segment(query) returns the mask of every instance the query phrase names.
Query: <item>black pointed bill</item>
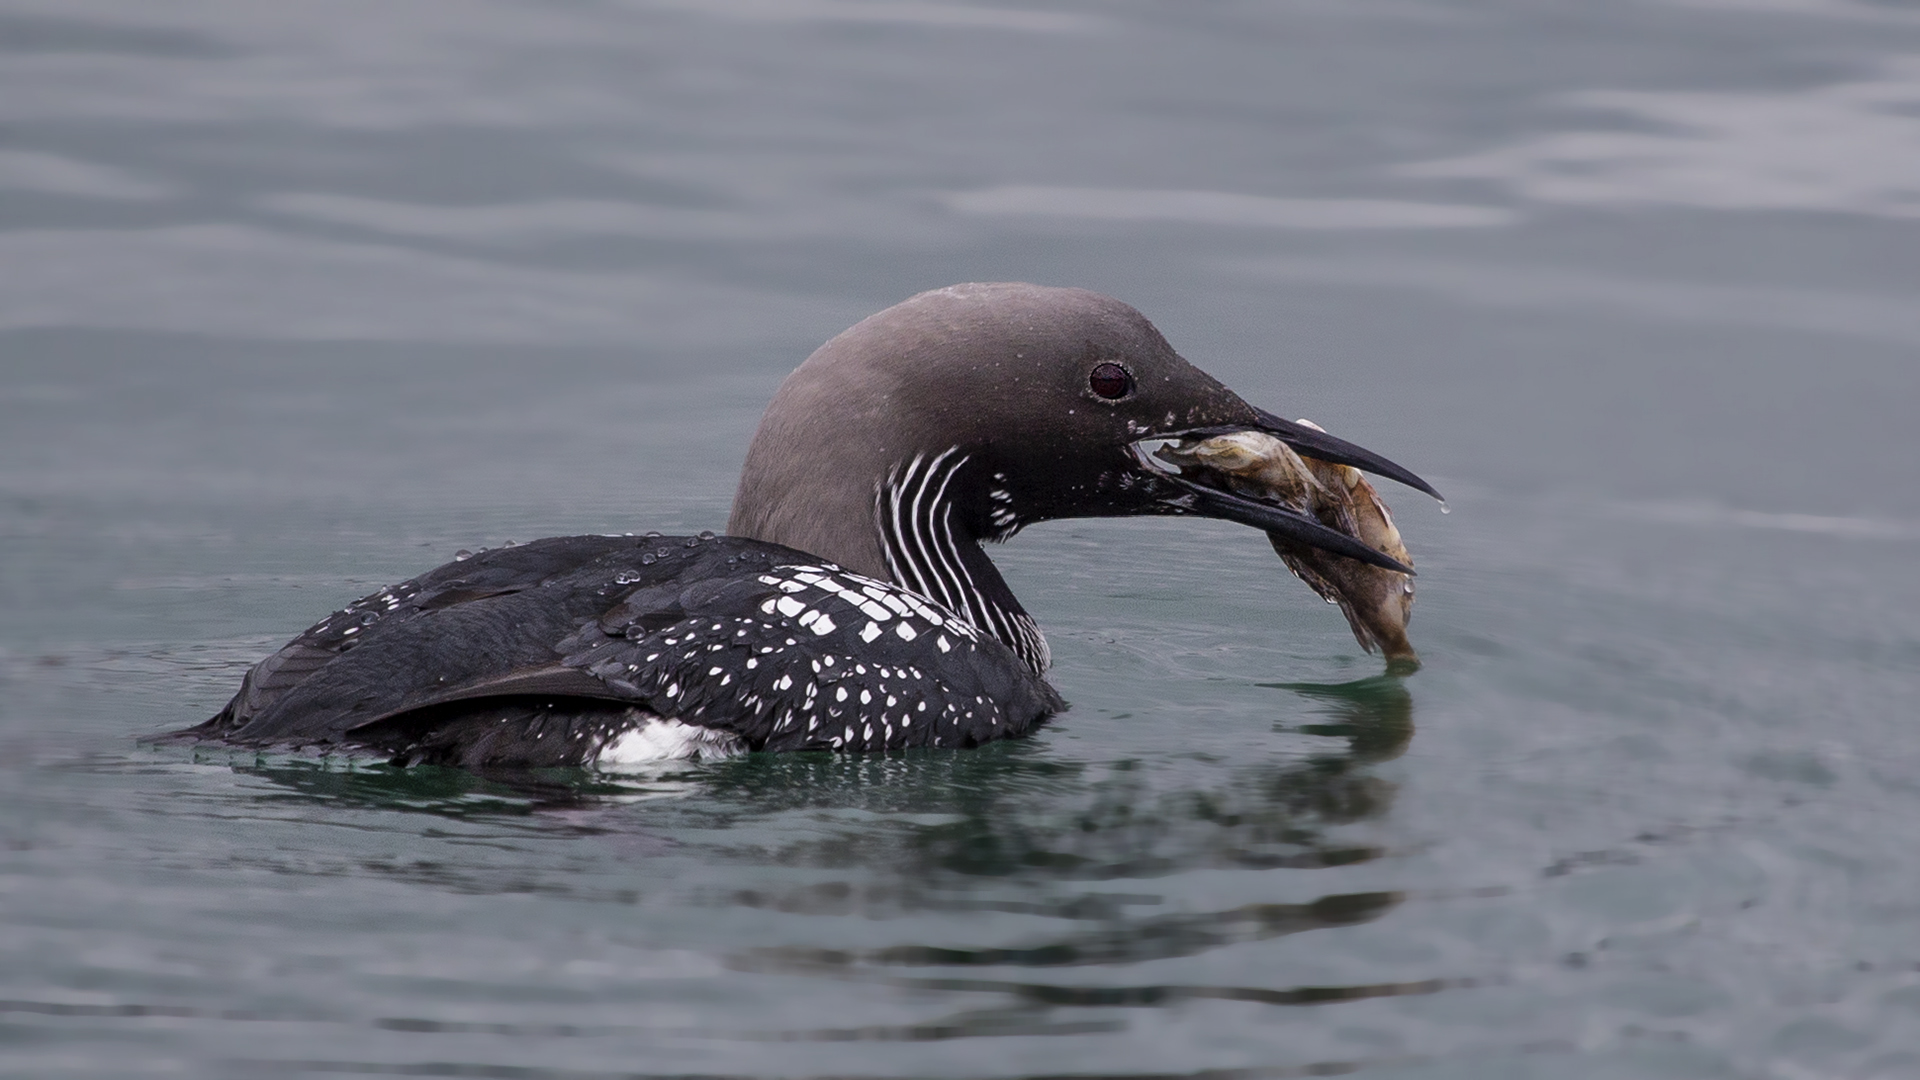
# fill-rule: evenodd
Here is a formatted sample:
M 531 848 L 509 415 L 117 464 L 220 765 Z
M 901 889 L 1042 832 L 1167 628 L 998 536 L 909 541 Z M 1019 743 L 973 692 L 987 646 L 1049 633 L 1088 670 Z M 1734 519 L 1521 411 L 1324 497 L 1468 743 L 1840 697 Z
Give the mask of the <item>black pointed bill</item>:
M 1228 520 L 1258 528 L 1311 547 L 1412 576 L 1415 572 L 1412 568 L 1353 537 L 1325 525 L 1313 517 L 1287 507 L 1254 499 L 1197 482 L 1154 464 L 1144 449 L 1136 451 L 1136 457 L 1161 480 L 1174 486 L 1179 493 L 1160 501 L 1177 512 Z
M 1351 466 L 1401 483 L 1443 502 L 1443 498 L 1433 486 L 1410 470 L 1376 453 L 1312 427 L 1291 421 L 1256 407 L 1257 424 L 1251 425 L 1229 425 L 1198 429 L 1182 434 L 1188 438 L 1202 438 L 1248 430 L 1258 430 L 1276 437 L 1299 453 L 1324 461 Z

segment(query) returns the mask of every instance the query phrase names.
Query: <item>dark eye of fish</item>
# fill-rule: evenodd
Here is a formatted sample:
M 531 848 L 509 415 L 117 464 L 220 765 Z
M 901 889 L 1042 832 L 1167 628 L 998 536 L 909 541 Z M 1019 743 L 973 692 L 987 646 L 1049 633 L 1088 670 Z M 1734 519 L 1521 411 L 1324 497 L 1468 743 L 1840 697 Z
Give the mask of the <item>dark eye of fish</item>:
M 1089 377 L 1089 387 L 1100 397 L 1110 400 L 1116 400 L 1127 396 L 1134 388 L 1133 376 L 1119 364 L 1109 362 L 1100 364 L 1093 369 Z

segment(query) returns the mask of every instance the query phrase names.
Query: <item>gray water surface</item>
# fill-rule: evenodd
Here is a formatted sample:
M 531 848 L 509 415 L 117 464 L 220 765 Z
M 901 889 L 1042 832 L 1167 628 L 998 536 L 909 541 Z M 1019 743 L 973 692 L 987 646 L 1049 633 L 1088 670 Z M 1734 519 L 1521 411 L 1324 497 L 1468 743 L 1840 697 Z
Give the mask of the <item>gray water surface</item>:
M 1887 0 L 971 4 L 930 0 L 600 0 L 574 3 L 0 0 L 0 1071 L 10 1076 L 909 1077 L 1920 1077 L 1920 482 L 1920 8 Z M 1140 306 L 1186 356 L 1269 409 L 1313 419 L 1434 479 L 1455 512 L 1387 490 L 1422 573 L 1412 632 L 1426 668 L 1394 679 L 1248 530 L 1213 522 L 1061 522 L 1034 527 L 995 555 L 1048 634 L 1071 711 L 1030 740 L 963 753 L 758 757 L 640 777 L 561 773 L 505 782 L 448 771 L 141 747 L 138 737 L 210 716 L 260 655 L 352 598 L 476 547 L 561 533 L 721 529 L 747 437 L 782 375 L 842 326 L 926 287 L 1005 278 L 1094 287 Z

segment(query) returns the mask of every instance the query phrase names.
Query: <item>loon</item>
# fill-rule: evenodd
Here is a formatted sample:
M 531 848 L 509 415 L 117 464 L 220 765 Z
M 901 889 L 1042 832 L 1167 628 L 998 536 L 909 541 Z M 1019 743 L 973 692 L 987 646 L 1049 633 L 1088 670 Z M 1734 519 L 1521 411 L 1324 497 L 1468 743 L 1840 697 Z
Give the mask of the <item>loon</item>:
M 1198 515 L 1235 521 L 1349 557 L 1411 572 L 1384 554 L 1296 512 L 1204 485 L 1151 458 L 1146 443 L 1238 431 L 1263 431 L 1312 456 L 1368 470 L 1439 497 L 1427 482 L 1375 453 L 1254 407 L 1179 356 L 1144 316 L 1121 301 L 1080 289 L 993 282 L 926 291 L 866 319 L 820 346 L 780 386 L 749 444 L 727 534 L 557 537 L 471 554 L 349 604 L 257 664 L 219 714 L 172 737 L 260 748 L 380 755 L 400 766 L 427 764 L 479 769 L 631 765 L 762 751 L 883 751 L 917 747 L 967 747 L 1027 733 L 1066 704 L 1044 677 L 1051 661 L 1044 636 L 982 549 L 1042 520 L 1095 516 Z

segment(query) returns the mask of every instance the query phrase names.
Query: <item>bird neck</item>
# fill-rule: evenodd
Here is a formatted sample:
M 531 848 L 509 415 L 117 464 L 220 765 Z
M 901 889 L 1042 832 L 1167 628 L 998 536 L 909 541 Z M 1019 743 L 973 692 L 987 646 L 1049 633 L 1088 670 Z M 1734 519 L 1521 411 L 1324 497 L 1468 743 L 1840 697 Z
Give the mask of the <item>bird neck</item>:
M 881 551 L 893 581 L 941 604 L 1009 647 L 1036 673 L 1043 673 L 1050 664 L 1049 648 L 1034 619 L 1024 610 L 980 545 L 971 516 L 962 508 L 978 489 L 969 468 L 972 457 L 955 446 L 937 454 L 921 454 L 889 470 L 876 486 L 874 517 Z

